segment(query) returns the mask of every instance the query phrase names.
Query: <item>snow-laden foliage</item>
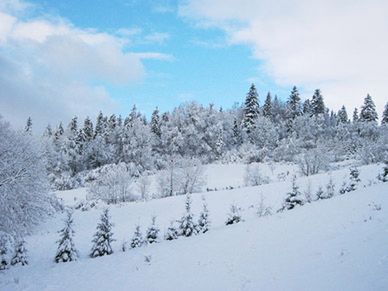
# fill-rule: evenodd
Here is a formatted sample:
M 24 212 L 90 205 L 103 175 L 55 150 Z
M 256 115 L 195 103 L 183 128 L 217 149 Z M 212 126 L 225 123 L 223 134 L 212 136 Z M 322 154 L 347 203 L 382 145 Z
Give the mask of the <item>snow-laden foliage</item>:
M 263 175 L 260 170 L 259 164 L 255 163 L 256 164 L 248 164 L 245 169 L 244 181 L 246 186 L 256 186 L 264 184 L 268 184 L 270 180 L 269 177 Z
M 93 245 L 91 250 L 90 257 L 94 258 L 99 256 L 110 255 L 114 252 L 111 245 L 114 240 L 113 235 L 112 229 L 113 225 L 110 221 L 109 208 L 104 209 L 99 222 L 97 226 L 97 230 L 92 241 Z
M 145 235 L 145 242 L 148 244 L 158 243 L 160 241 L 159 234 L 160 230 L 158 226 L 156 224 L 156 216 L 152 217 L 152 222 L 150 226 L 148 228 Z
M 15 245 L 14 255 L 11 261 L 11 265 L 21 265 L 23 266 L 28 265 L 27 252 L 26 245 L 26 241 L 25 243 L 24 239 L 20 239 Z
M 40 222 L 51 213 L 55 210 L 53 206 L 55 202 L 54 197 L 49 192 L 46 170 L 45 171 L 44 157 L 38 142 L 30 135 L 17 132 L 10 129 L 9 125 L 0 118 L 0 231 L 8 232 L 13 235 L 22 235 L 31 232 L 33 226 Z
M 286 194 L 286 198 L 285 199 L 282 207 L 279 211 L 288 210 L 294 209 L 297 206 L 302 206 L 304 203 L 304 201 L 302 197 L 302 193 L 300 192 L 299 188 L 296 183 L 296 176 L 294 176 L 292 180 L 292 190 Z
M 206 201 L 204 197 L 202 197 L 203 205 L 203 207 L 198 220 L 197 227 L 198 231 L 202 233 L 206 233 L 209 229 L 210 225 L 209 214 L 209 212 Z
M 130 243 L 130 247 L 133 248 L 137 248 L 142 246 L 145 242 L 139 225 L 137 225 L 134 233 L 131 239 Z
M 228 225 L 235 224 L 241 222 L 242 220 L 239 207 L 237 205 L 233 204 L 230 207 L 230 211 L 228 214 L 227 220 L 226 220 L 225 224 Z
M 189 237 L 198 233 L 198 229 L 196 224 L 194 220 L 194 216 L 191 210 L 191 206 L 192 202 L 190 194 L 186 194 L 185 208 L 186 212 L 178 222 L 179 222 L 179 234 L 182 236 Z
M 4 270 L 9 268 L 11 263 L 12 255 L 14 247 L 13 248 L 14 243 L 14 239 L 10 234 L 0 230 L 0 270 Z
M 71 212 L 67 212 L 67 215 L 64 228 L 59 231 L 60 239 L 57 241 L 58 245 L 57 251 L 54 260 L 56 263 L 63 262 L 67 262 L 76 261 L 78 258 L 78 252 L 75 247 L 74 240 L 74 236 L 75 232 L 73 229 L 73 220 Z
M 171 221 L 170 225 L 167 230 L 164 237 L 166 241 L 167 240 L 173 240 L 178 239 L 179 235 L 179 232 L 175 225 L 174 221 Z

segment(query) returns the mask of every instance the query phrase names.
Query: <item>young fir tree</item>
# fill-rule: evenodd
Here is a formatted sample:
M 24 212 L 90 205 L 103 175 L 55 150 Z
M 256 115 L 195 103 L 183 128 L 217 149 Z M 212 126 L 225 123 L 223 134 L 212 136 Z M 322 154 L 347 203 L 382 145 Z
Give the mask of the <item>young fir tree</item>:
M 325 196 L 325 194 L 321 186 L 320 185 L 316 193 L 316 199 L 319 200 L 327 198 Z
M 375 105 L 373 101 L 371 96 L 368 94 L 366 98 L 364 99 L 364 103 L 361 109 L 359 120 L 362 122 L 377 122 L 378 116 L 376 110 Z
M 319 89 L 316 89 L 312 98 L 311 102 L 312 112 L 314 116 L 323 115 L 325 112 L 325 105 L 323 99 L 323 97 Z
M 268 92 L 268 93 L 263 106 L 263 116 L 268 118 L 272 119 L 273 115 L 272 108 L 272 98 L 270 92 Z
M 93 242 L 93 246 L 91 250 L 90 257 L 94 258 L 100 256 L 109 255 L 113 253 L 112 249 L 111 244 L 114 240 L 112 230 L 113 225 L 110 221 L 109 208 L 104 209 L 100 219 L 100 223 L 96 227 L 97 230 L 92 241 Z
M 258 94 L 256 90 L 256 88 L 254 84 L 252 84 L 248 93 L 246 97 L 245 103 L 244 114 L 243 122 L 243 126 L 247 133 L 249 134 L 254 127 L 255 127 L 255 123 L 259 115 L 259 111 Z
M 206 233 L 209 229 L 210 224 L 209 217 L 209 212 L 208 210 L 206 201 L 204 197 L 202 198 L 203 202 L 203 207 L 202 211 L 198 220 L 198 231 L 204 233 Z
M 227 219 L 225 223 L 227 225 L 235 224 L 241 222 L 242 220 L 239 208 L 234 204 L 232 204 L 230 208 L 230 211 L 228 215 Z
M 293 176 L 292 183 L 292 191 L 287 193 L 287 195 L 285 199 L 282 208 L 281 207 L 280 211 L 286 210 L 290 210 L 294 208 L 299 205 L 300 206 L 302 206 L 304 204 L 302 196 L 302 194 L 299 190 L 299 188 L 296 184 L 296 176 Z
M 341 123 L 348 123 L 348 121 L 349 121 L 347 112 L 345 106 L 342 106 L 340 110 L 338 112 L 338 121 Z
M 353 112 L 352 121 L 354 123 L 358 122 L 359 120 L 358 110 L 356 107 Z
M 145 238 L 146 243 L 151 244 L 160 242 L 159 241 L 159 234 L 160 230 L 156 225 L 156 216 L 152 217 L 152 223 L 150 227 L 148 228 L 146 233 Z
M 164 237 L 166 241 L 167 240 L 174 240 L 178 238 L 179 234 L 179 232 L 175 226 L 174 227 L 174 222 L 172 221 L 166 232 Z
M 8 236 L 2 236 L 1 230 L 0 232 L 0 271 L 8 269 L 10 264 L 9 259 L 9 254 L 11 250 L 10 249 L 10 242 L 5 239 L 10 236 L 6 235 Z
M 347 188 L 347 192 L 355 191 L 357 188 L 358 183 L 362 180 L 359 177 L 359 171 L 357 167 L 351 167 L 350 170 L 350 182 L 348 187 Z
M 326 189 L 326 194 L 325 198 L 328 199 L 332 198 L 333 196 L 334 198 L 335 192 L 335 185 L 332 178 L 330 177 L 329 183 L 327 184 Z
M 197 227 L 194 221 L 194 217 L 191 211 L 191 203 L 192 203 L 191 199 L 191 195 L 189 193 L 186 195 L 186 199 L 185 206 L 186 212 L 183 216 L 178 222 L 179 222 L 179 235 L 189 237 L 195 234 L 197 234 Z
M 143 238 L 143 236 L 139 225 L 137 225 L 134 234 L 130 242 L 130 247 L 133 248 L 137 248 L 143 246 L 143 245 L 145 242 Z
M 56 263 L 63 262 L 68 262 L 77 260 L 78 256 L 78 253 L 76 249 L 74 244 L 73 239 L 75 233 L 72 227 L 73 225 L 73 221 L 72 214 L 71 212 L 67 212 L 67 217 L 65 221 L 65 225 L 64 228 L 59 231 L 60 237 L 60 239 L 56 242 L 59 243 L 56 254 L 54 259 Z
M 161 127 L 160 122 L 159 111 L 157 107 L 153 112 L 151 118 L 151 129 L 152 133 L 159 137 L 161 136 Z
M 20 264 L 23 266 L 28 264 L 27 255 L 27 251 L 25 246 L 25 242 L 22 238 L 16 245 L 15 248 L 14 255 L 11 261 L 11 265 L 15 265 Z
M 388 127 L 388 103 L 386 103 L 384 109 L 383 113 L 382 118 L 381 124 L 383 125 L 387 125 Z
M 380 176 L 379 174 L 379 179 L 384 182 L 388 182 L 388 159 L 386 159 L 385 164 L 383 168 L 383 172 Z
M 31 117 L 28 117 L 25 128 L 25 132 L 29 134 L 33 133 L 32 132 L 32 121 Z

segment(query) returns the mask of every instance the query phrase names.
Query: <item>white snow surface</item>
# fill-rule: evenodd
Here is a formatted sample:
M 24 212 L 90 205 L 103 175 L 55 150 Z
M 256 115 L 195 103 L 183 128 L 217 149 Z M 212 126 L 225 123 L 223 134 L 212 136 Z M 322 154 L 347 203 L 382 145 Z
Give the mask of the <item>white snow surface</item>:
M 193 194 L 193 210 L 197 219 L 201 208 L 201 196 L 205 197 L 208 204 L 211 226 L 209 232 L 189 238 L 181 238 L 123 252 L 121 248 L 122 242 L 131 238 L 137 224 L 141 225 L 143 233 L 150 224 L 152 215 L 157 215 L 157 223 L 164 233 L 171 220 L 179 219 L 184 212 L 185 197 L 181 196 L 109 206 L 114 226 L 114 253 L 110 256 L 92 259 L 88 257 L 92 245 L 91 240 L 101 213 L 101 207 L 84 212 L 77 209 L 74 213 L 75 244 L 81 256 L 77 262 L 54 264 L 54 257 L 57 245 L 58 231 L 63 225 L 64 214 L 59 214 L 40 226 L 33 235 L 26 238 L 30 265 L 11 268 L 0 273 L 0 290 L 205 290 L 388 290 L 388 183 L 378 183 L 376 177 L 382 168 L 381 164 L 360 167 L 361 184 L 358 190 L 326 200 L 317 201 L 289 211 L 277 213 L 286 194 L 291 188 L 291 180 L 279 181 L 271 175 L 272 184 Z M 207 169 L 208 187 L 242 186 L 243 167 L 239 165 L 232 166 L 212 165 Z M 331 175 L 326 173 L 307 177 L 299 177 L 297 182 L 302 192 L 306 189 L 309 179 L 313 194 L 320 186 L 325 187 Z M 230 226 L 223 225 L 232 202 L 240 207 L 244 222 Z M 84 198 L 86 192 L 85 188 L 57 193 L 70 206 L 74 201 L 74 197 Z M 266 206 L 272 207 L 274 215 L 260 218 L 255 214 L 262 194 Z M 337 191 L 350 170 L 345 168 L 331 172 Z

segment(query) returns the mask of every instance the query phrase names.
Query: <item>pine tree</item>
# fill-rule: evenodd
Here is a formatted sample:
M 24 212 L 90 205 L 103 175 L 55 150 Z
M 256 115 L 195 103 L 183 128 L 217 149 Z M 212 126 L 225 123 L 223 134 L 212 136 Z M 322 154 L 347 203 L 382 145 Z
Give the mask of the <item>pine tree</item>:
M 325 112 L 325 105 L 323 99 L 323 97 L 319 89 L 316 89 L 312 98 L 311 104 L 312 108 L 312 111 L 314 116 L 323 115 Z
M 281 211 L 286 210 L 290 210 L 294 208 L 299 205 L 301 206 L 305 203 L 303 201 L 301 191 L 300 193 L 299 188 L 296 184 L 296 176 L 293 176 L 292 183 L 292 191 L 288 193 L 284 201 L 283 206 L 280 210 Z
M 52 129 L 50 124 L 48 124 L 43 134 L 44 137 L 52 137 L 53 134 Z
M 303 104 L 303 115 L 305 115 L 311 117 L 313 114 L 313 112 L 311 104 L 309 99 L 306 99 Z
M 197 234 L 197 226 L 195 225 L 193 215 L 191 211 L 191 203 L 192 203 L 190 194 L 186 194 L 186 199 L 185 206 L 186 212 L 179 222 L 179 234 L 183 236 L 189 237 L 195 234 Z
M 383 113 L 382 118 L 381 124 L 384 125 L 388 125 L 388 103 L 386 103 L 385 106 Z
M 232 204 L 230 208 L 230 211 L 228 215 L 227 219 L 225 223 L 227 225 L 235 224 L 241 222 L 242 220 L 239 208 L 234 204 Z
M 327 183 L 326 190 L 326 196 L 325 198 L 329 199 L 333 197 L 334 197 L 335 193 L 335 185 L 331 177 L 330 178 L 328 185 Z
M 100 111 L 98 116 L 97 117 L 94 136 L 95 137 L 99 135 L 101 136 L 104 130 L 104 116 L 102 112 Z
M 272 105 L 272 98 L 270 93 L 269 91 L 265 100 L 265 102 L 263 106 L 263 116 L 271 119 L 273 118 Z
M 353 112 L 352 122 L 355 123 L 359 121 L 358 109 L 356 107 Z
M 11 261 L 11 265 L 15 265 L 20 264 L 23 266 L 28 265 L 27 255 L 27 251 L 25 247 L 25 242 L 22 238 L 17 244 L 16 243 L 14 255 Z
M 223 126 L 219 126 L 217 132 L 217 138 L 215 146 L 215 153 L 217 157 L 218 158 L 222 157 L 222 155 L 224 151 L 224 145 L 225 145 L 223 136 L 224 134 L 222 127 Z
M 360 116 L 359 120 L 363 122 L 376 122 L 378 118 L 374 102 L 373 102 L 372 98 L 368 93 L 367 96 L 364 100 L 364 104 L 361 109 Z
M 316 193 L 316 199 L 318 200 L 325 199 L 325 195 L 323 190 L 321 186 L 320 185 Z
M 157 107 L 156 108 L 153 112 L 151 118 L 151 130 L 156 136 L 160 137 L 161 135 L 161 127 L 160 122 L 159 111 Z
M 357 188 L 358 183 L 362 180 L 359 177 L 359 171 L 357 167 L 352 167 L 348 170 L 350 170 L 350 182 L 348 187 L 347 188 L 347 192 L 355 191 Z
M 198 231 L 204 233 L 205 233 L 209 230 L 210 222 L 208 216 L 209 216 L 209 212 L 208 210 L 206 201 L 204 197 L 202 197 L 203 203 L 203 209 L 198 220 Z
M 76 116 L 72 118 L 68 126 L 68 130 L 72 136 L 76 136 L 78 129 L 78 120 L 77 116 Z
M 287 112 L 288 118 L 293 120 L 294 119 L 298 116 L 302 115 L 301 101 L 298 90 L 296 86 L 294 86 L 289 97 L 287 104 Z
M 348 117 L 348 116 L 345 106 L 342 106 L 340 110 L 338 112 L 338 119 L 340 123 L 347 123 L 349 122 Z
M 259 111 L 258 94 L 256 90 L 256 88 L 254 84 L 252 84 L 246 97 L 245 103 L 244 114 L 243 122 L 243 126 L 247 133 L 249 134 L 254 127 L 255 127 L 255 123 L 259 115 Z
M 242 137 L 240 128 L 236 119 L 234 119 L 233 128 L 233 143 L 237 146 L 238 146 L 242 144 Z
M 28 117 L 25 128 L 25 132 L 29 134 L 33 133 L 32 132 L 32 121 L 31 117 Z
M 137 248 L 143 246 L 143 245 L 145 242 L 143 238 L 143 236 L 140 229 L 140 225 L 136 226 L 136 229 L 130 243 L 130 247 L 133 248 Z
M 65 221 L 65 227 L 59 231 L 60 235 L 60 239 L 56 242 L 59 243 L 56 254 L 54 259 L 56 263 L 63 262 L 68 262 L 77 260 L 78 256 L 78 253 L 76 249 L 73 241 L 74 233 L 75 233 L 72 227 L 73 223 L 72 213 L 71 212 L 67 212 L 67 217 Z
M 83 138 L 85 142 L 89 142 L 93 139 L 94 135 L 93 123 L 92 122 L 89 117 L 86 117 L 84 121 L 83 129 L 82 130 Z
M 169 227 L 168 228 L 166 233 L 165 234 L 165 240 L 174 240 L 178 238 L 179 234 L 178 230 L 177 229 L 174 225 L 174 222 L 171 222 Z
M 113 225 L 110 221 L 109 208 L 104 209 L 100 219 L 100 223 L 97 226 L 97 230 L 92 241 L 93 242 L 93 246 L 91 250 L 90 257 L 94 258 L 100 256 L 109 255 L 113 253 L 112 249 L 111 244 L 114 240 L 112 230 Z
M 156 225 L 156 216 L 152 217 L 152 223 L 150 227 L 148 229 L 146 233 L 145 240 L 148 244 L 158 243 L 159 241 L 159 234 L 160 230 Z

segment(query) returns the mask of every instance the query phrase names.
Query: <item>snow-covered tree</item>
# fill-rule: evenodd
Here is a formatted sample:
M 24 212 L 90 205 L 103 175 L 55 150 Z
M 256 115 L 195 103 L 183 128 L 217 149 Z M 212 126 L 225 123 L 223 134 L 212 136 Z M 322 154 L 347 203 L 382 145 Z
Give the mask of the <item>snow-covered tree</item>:
M 272 98 L 270 92 L 268 92 L 268 93 L 263 106 L 263 116 L 268 118 L 271 119 L 272 119 L 273 115 L 272 100 Z
M 209 210 L 208 210 L 206 201 L 204 197 L 202 197 L 203 204 L 203 208 L 200 214 L 198 221 L 197 227 L 199 232 L 206 233 L 209 229 L 210 225 L 209 216 Z
M 289 119 L 294 119 L 298 116 L 302 115 L 302 111 L 301 100 L 299 94 L 299 92 L 296 86 L 294 86 L 287 102 L 287 114 Z
M 250 164 L 246 165 L 245 169 L 244 182 L 246 186 L 256 186 L 269 183 L 269 178 L 265 176 L 261 173 L 260 167 L 258 163 L 253 163 L 255 164 Z
M 159 111 L 157 107 L 153 112 L 151 118 L 151 122 L 150 124 L 152 133 L 159 137 L 161 136 L 161 133 Z
M 349 122 L 348 116 L 345 106 L 342 106 L 340 110 L 339 110 L 337 115 L 338 117 L 339 122 L 344 123 L 344 124 Z
M 286 194 L 286 198 L 285 199 L 282 208 L 281 207 L 280 211 L 286 210 L 290 210 L 296 207 L 297 206 L 302 206 L 304 203 L 302 196 L 302 194 L 299 190 L 299 188 L 296 183 L 296 176 L 293 176 L 292 183 L 292 190 Z
M 57 241 L 58 245 L 57 251 L 54 259 L 56 263 L 62 262 L 66 262 L 75 261 L 78 259 L 78 252 L 75 247 L 73 239 L 75 232 L 73 229 L 73 220 L 71 212 L 67 212 L 67 217 L 65 221 L 65 227 L 59 231 L 60 239 Z
M 186 198 L 185 205 L 186 212 L 178 222 L 179 222 L 179 235 L 184 236 L 188 237 L 197 234 L 197 226 L 194 221 L 194 216 L 191 211 L 191 206 L 192 202 L 190 194 L 186 194 Z
M 174 222 L 175 221 L 172 221 L 166 232 L 164 237 L 166 241 L 167 240 L 174 240 L 178 238 L 179 234 L 179 232 L 177 228 L 175 227 Z
M 227 225 L 235 224 L 241 222 L 242 220 L 239 207 L 237 205 L 233 204 L 232 204 L 230 208 L 230 213 L 229 211 L 227 219 L 225 223 Z
M 131 237 L 130 246 L 132 248 L 137 248 L 143 246 L 143 245 L 145 242 L 139 225 L 137 225 L 134 233 L 132 239 Z
M 252 84 L 246 97 L 245 102 L 244 112 L 243 125 L 244 128 L 248 134 L 252 129 L 254 127 L 256 118 L 259 116 L 259 111 L 258 94 L 256 90 L 256 88 L 254 84 Z
M 10 267 L 11 255 L 13 251 L 14 240 L 12 236 L 10 234 L 0 230 L 0 271 L 3 270 L 7 269 Z
M 156 216 L 152 217 L 152 221 L 151 226 L 147 229 L 145 237 L 145 241 L 149 244 L 158 243 L 160 239 L 159 238 L 159 234 L 160 230 L 158 226 L 156 224 Z
M 356 107 L 353 112 L 352 121 L 354 123 L 358 122 L 359 121 L 359 117 L 358 110 Z
M 32 132 L 32 121 L 31 117 L 28 117 L 25 128 L 25 132 L 29 134 L 33 133 Z
M 147 200 L 148 198 L 151 184 L 151 180 L 149 176 L 145 173 L 143 173 L 137 180 L 137 184 L 138 190 L 140 193 L 142 200 Z
M 381 124 L 384 125 L 388 125 L 388 101 L 385 105 L 383 113 L 382 118 Z
M 350 170 L 350 180 L 349 185 L 347 189 L 348 192 L 353 191 L 357 189 L 357 186 L 361 180 L 359 177 L 359 171 L 357 167 L 352 167 L 348 170 Z
M 376 122 L 378 118 L 378 115 L 376 111 L 375 105 L 373 101 L 371 96 L 368 93 L 367 96 L 364 100 L 364 103 L 361 109 L 359 120 L 363 122 Z
M 325 154 L 324 155 L 324 150 L 320 148 L 316 148 L 309 150 L 305 151 L 296 158 L 297 162 L 302 173 L 306 176 L 317 174 L 319 171 L 326 168 L 328 164 L 328 160 Z
M 323 115 L 325 112 L 325 105 L 323 99 L 323 97 L 319 89 L 316 89 L 313 96 L 311 100 L 311 104 L 312 110 L 314 116 Z
M 334 197 L 335 193 L 335 185 L 331 176 L 329 182 L 326 186 L 326 193 L 325 197 L 326 199 L 330 199 L 330 198 Z
M 114 240 L 113 235 L 112 229 L 113 225 L 110 221 L 109 209 L 105 208 L 101 216 L 100 221 L 97 226 L 97 230 L 92 241 L 93 245 L 90 255 L 93 258 L 106 255 L 110 255 L 114 252 L 111 245 Z
M 325 192 L 324 191 L 322 187 L 320 186 L 319 186 L 317 191 L 315 195 L 317 200 L 321 200 L 326 198 Z
M 23 266 L 28 265 L 27 252 L 25 245 L 26 244 L 24 240 L 22 239 L 20 239 L 15 246 L 14 256 L 13 257 L 11 261 L 11 265 L 17 265 L 19 264 Z

